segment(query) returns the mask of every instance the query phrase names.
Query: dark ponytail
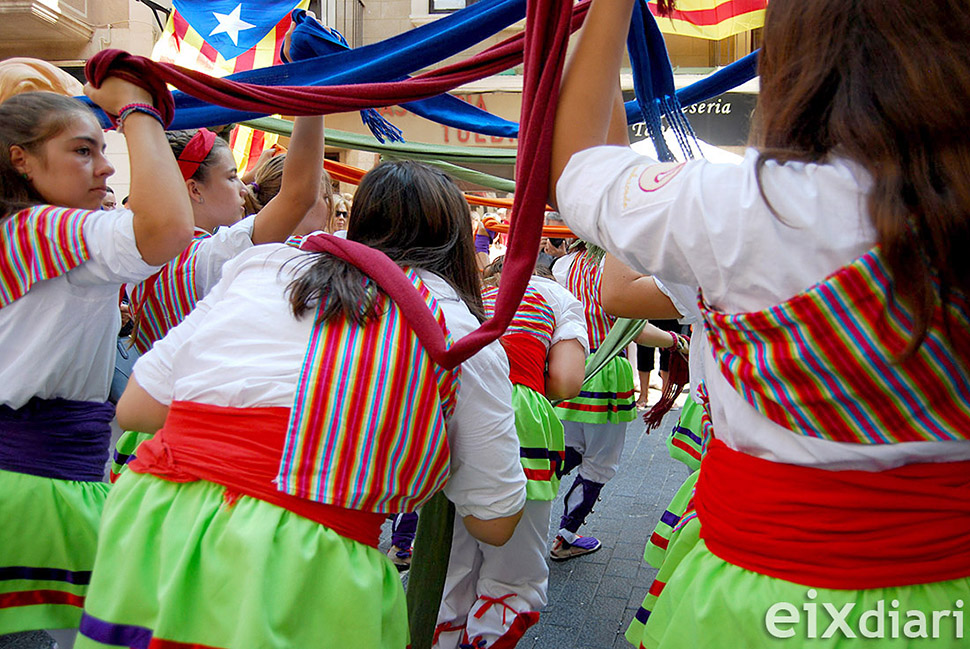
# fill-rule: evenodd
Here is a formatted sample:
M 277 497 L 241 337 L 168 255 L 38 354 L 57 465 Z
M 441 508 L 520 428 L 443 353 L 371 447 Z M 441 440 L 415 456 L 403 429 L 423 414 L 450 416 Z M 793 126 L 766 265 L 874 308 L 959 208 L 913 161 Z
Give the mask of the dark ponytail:
M 772 0 L 767 11 L 764 45 L 759 62 L 760 92 L 754 122 L 754 145 L 762 149 L 756 166 L 759 176 L 767 160 L 823 162 L 830 156 L 845 157 L 862 165 L 873 179 L 868 198 L 868 213 L 894 282 L 894 296 L 914 312 L 909 343 L 902 357 L 910 356 L 924 339 L 936 309 L 944 303 L 944 327 L 951 331 L 950 311 L 958 295 L 970 295 L 970 167 L 970 15 L 966 0 L 813 0 Z

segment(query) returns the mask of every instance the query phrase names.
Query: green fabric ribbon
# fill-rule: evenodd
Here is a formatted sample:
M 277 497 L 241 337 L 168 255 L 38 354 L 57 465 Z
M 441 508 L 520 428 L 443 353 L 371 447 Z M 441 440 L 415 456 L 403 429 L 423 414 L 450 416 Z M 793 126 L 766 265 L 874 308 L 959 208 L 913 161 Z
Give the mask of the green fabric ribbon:
M 325 128 L 325 137 L 328 144 L 344 148 L 379 153 L 388 158 L 419 160 L 443 169 L 456 178 L 500 191 L 514 192 L 514 181 L 460 166 L 465 164 L 515 165 L 516 151 L 511 149 L 482 148 L 414 143 L 381 143 L 371 136 Z M 292 134 L 293 123 L 279 118 L 267 117 L 245 122 L 243 125 L 270 133 L 287 136 Z
M 438 491 L 421 509 L 417 528 L 406 597 L 412 649 L 430 649 L 432 642 L 447 573 L 452 541 L 455 512 L 453 504 L 447 499 L 442 491 Z

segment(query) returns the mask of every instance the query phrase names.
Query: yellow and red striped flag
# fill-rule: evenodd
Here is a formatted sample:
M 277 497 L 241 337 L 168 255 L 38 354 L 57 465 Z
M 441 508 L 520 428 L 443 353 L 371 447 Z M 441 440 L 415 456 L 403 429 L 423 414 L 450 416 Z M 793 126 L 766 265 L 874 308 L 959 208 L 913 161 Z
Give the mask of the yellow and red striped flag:
M 763 26 L 768 0 L 678 0 L 676 8 L 669 17 L 658 16 L 656 0 L 649 0 L 648 6 L 657 19 L 658 26 L 663 33 L 718 40 Z
M 172 63 L 219 77 L 234 73 L 281 64 L 279 53 L 283 38 L 291 23 L 290 14 L 293 9 L 307 9 L 310 0 L 176 0 L 162 36 L 154 46 L 151 59 Z M 250 169 L 263 149 L 276 143 L 279 136 L 237 125 L 229 139 L 240 172 Z

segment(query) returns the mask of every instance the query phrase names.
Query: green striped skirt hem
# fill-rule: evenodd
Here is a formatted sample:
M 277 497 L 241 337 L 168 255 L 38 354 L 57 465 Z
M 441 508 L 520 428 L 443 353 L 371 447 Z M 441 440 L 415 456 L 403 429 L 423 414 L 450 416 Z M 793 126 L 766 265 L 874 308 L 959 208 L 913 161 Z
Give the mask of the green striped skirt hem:
M 0 634 L 43 629 L 78 627 L 94 563 L 100 517 L 109 489 L 107 483 L 59 480 L 0 470 L 0 622 Z
M 639 638 L 630 641 L 646 648 L 660 647 L 676 649 L 719 649 L 725 647 L 796 647 L 844 649 L 866 646 L 897 649 L 926 646 L 947 649 L 967 647 L 964 612 L 970 599 L 970 578 L 914 585 L 860 590 L 840 590 L 808 587 L 746 570 L 720 559 L 708 550 L 703 540 L 696 540 L 678 564 L 655 601 Z M 686 542 L 687 525 L 679 542 Z
M 624 358 L 617 356 L 607 363 L 601 371 L 583 383 L 579 397 L 558 403 L 555 409 L 560 420 L 594 424 L 611 423 L 622 423 L 633 421 L 636 417 L 633 376 L 631 364 Z
M 530 388 L 517 384 L 513 384 L 512 402 L 515 415 L 515 423 L 520 445 L 520 460 L 527 479 L 527 499 L 532 500 L 553 500 L 557 497 L 560 481 L 555 469 L 561 463 L 565 448 L 563 426 L 550 402 L 542 395 Z
M 405 598 L 397 570 L 379 550 L 341 536 L 324 526 L 269 503 L 245 496 L 228 502 L 224 488 L 208 482 L 175 483 L 127 470 L 116 483 L 106 505 L 97 559 L 88 594 L 77 648 L 127 646 L 160 648 L 187 645 L 228 649 L 311 647 L 371 647 L 379 649 L 403 649 L 409 641 Z M 134 637 L 144 644 L 124 644 Z

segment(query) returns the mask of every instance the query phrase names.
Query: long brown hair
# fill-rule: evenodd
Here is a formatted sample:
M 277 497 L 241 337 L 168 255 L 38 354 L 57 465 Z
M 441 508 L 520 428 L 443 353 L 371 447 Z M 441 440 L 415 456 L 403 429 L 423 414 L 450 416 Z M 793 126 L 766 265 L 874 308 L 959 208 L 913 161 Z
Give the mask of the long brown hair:
M 448 281 L 475 316 L 482 321 L 484 317 L 467 204 L 457 185 L 443 172 L 416 161 L 395 161 L 382 163 L 362 177 L 349 217 L 347 239 L 365 244 L 383 252 L 401 266 L 431 271 Z M 321 303 L 318 321 L 324 321 L 341 315 L 360 324 L 377 315 L 376 286 L 355 267 L 331 255 L 322 253 L 313 256 L 310 265 L 290 285 L 290 303 L 295 316 L 300 317 Z
M 914 311 L 913 333 L 904 356 L 913 353 L 923 340 L 938 304 L 950 304 L 953 290 L 970 294 L 970 145 L 970 14 L 966 0 L 772 0 L 768 7 L 759 68 L 761 87 L 754 121 L 753 144 L 762 149 L 756 166 L 759 176 L 768 160 L 822 162 L 831 155 L 851 159 L 866 169 L 873 179 L 867 206 L 885 260 L 891 272 L 897 297 Z
M 56 136 L 78 118 L 94 119 L 89 108 L 75 99 L 50 92 L 38 91 L 15 95 L 0 104 L 0 220 L 32 205 L 45 204 L 45 199 L 36 190 L 31 183 L 14 168 L 10 156 L 10 147 L 17 145 L 36 155 L 45 142 Z

